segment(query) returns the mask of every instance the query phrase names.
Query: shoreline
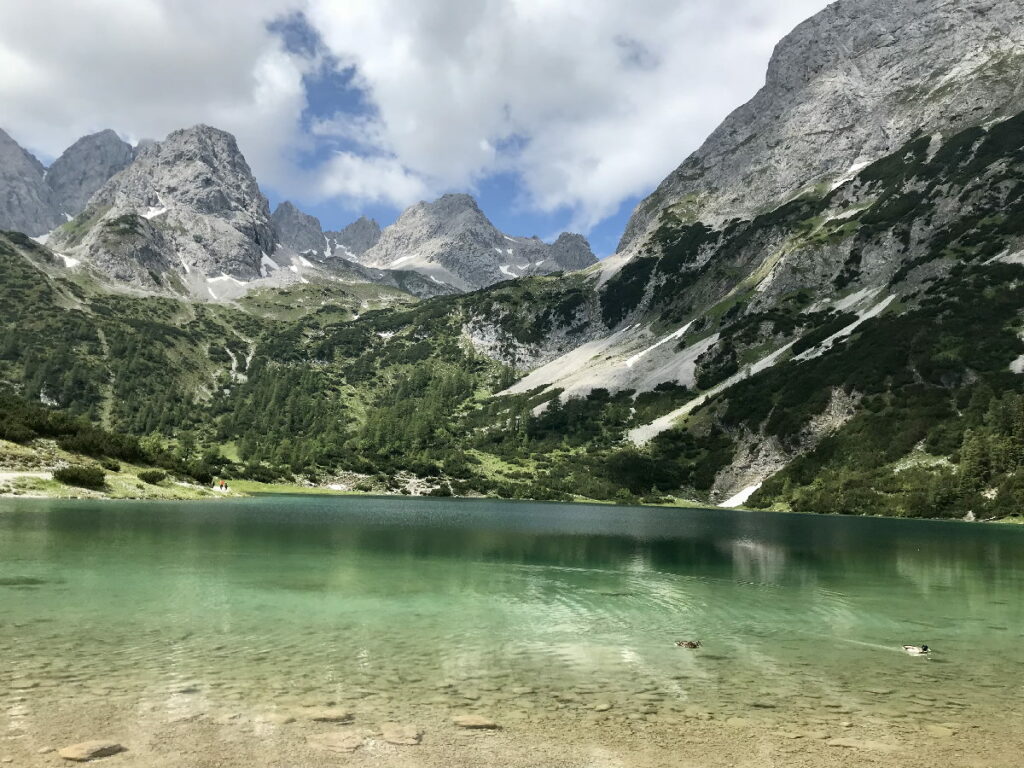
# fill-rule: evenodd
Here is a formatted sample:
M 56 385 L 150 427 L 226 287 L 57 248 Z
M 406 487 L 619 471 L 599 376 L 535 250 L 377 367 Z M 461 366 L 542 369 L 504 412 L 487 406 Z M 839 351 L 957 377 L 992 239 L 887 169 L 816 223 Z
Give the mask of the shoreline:
M 846 515 L 800 512 L 778 509 L 759 509 L 742 506 L 722 506 L 679 499 L 673 504 L 649 504 L 641 502 L 625 504 L 604 500 L 579 498 L 568 501 L 553 501 L 482 496 L 432 496 L 428 494 L 408 494 L 340 489 L 292 483 L 269 483 L 245 480 L 232 480 L 230 490 L 226 492 L 215 488 L 180 482 L 150 486 L 135 486 L 139 490 L 150 491 L 145 495 L 120 495 L 63 485 L 48 477 L 44 480 L 46 490 L 59 489 L 66 492 L 56 493 L 35 492 L 45 488 L 17 489 L 13 493 L 8 483 L 13 479 L 26 478 L 43 480 L 42 475 L 51 476 L 49 472 L 0 471 L 0 501 L 21 499 L 42 500 L 85 500 L 119 502 L 240 500 L 265 496 L 297 496 L 356 497 L 394 499 L 433 499 L 455 501 L 496 501 L 514 503 L 547 504 L 554 506 L 587 505 L 679 510 L 728 511 L 821 517 L 840 517 L 923 521 L 945 523 L 1024 525 L 1024 516 L 969 521 L 961 518 L 907 517 L 894 517 L 878 515 Z

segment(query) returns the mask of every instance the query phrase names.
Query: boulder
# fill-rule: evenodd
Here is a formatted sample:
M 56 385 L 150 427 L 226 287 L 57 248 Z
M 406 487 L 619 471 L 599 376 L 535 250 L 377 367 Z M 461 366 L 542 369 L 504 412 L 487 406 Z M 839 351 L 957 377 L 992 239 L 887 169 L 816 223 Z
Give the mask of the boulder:
M 104 740 L 92 740 L 65 747 L 58 751 L 58 755 L 63 759 L 78 762 L 84 762 L 114 755 L 126 751 L 125 747 L 116 742 Z

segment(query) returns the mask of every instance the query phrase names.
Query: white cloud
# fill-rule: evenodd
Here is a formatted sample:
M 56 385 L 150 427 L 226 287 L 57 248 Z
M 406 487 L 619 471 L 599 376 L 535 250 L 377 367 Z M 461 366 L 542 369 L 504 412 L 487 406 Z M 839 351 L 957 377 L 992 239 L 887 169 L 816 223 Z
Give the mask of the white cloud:
M 336 153 L 319 169 L 310 185 L 312 194 L 322 198 L 338 198 L 374 203 L 380 202 L 406 206 L 429 195 L 432 191 L 423 180 L 403 167 L 395 158 L 375 156 L 366 157 L 342 151 Z
M 289 178 L 286 150 L 302 141 L 298 122 L 307 100 L 301 76 L 312 63 L 284 51 L 280 39 L 267 30 L 266 24 L 295 6 L 295 0 L 113 0 L 34 0 L 30 2 L 4 2 L 0 27 L 0 122 L 16 139 L 43 155 L 55 156 L 81 135 L 109 127 L 130 138 L 161 138 L 174 129 L 205 122 L 234 132 L 248 158 L 266 183 Z
M 470 189 L 498 171 L 521 178 L 520 206 L 547 212 L 568 209 L 583 230 L 615 211 L 623 199 L 649 191 L 691 152 L 730 110 L 749 98 L 761 84 L 772 47 L 793 25 L 823 7 L 827 0 L 431 0 L 53 0 L 5 1 L 0 26 L 0 122 L 19 140 L 41 153 L 54 156 L 80 135 L 109 126 L 130 137 L 161 137 L 173 129 L 204 121 L 233 132 L 262 183 L 296 199 L 344 198 L 348 204 L 383 202 L 399 205 L 446 190 Z M 303 78 L 325 63 L 323 57 L 288 52 L 267 22 L 302 10 L 341 68 L 355 67 L 354 85 L 364 91 L 370 113 L 325 115 L 303 129 L 302 116 L 308 102 Z M 314 169 L 298 167 L 298 154 L 315 147 L 325 159 Z
M 521 174 L 527 205 L 547 211 L 568 207 L 584 229 L 613 212 L 624 198 L 648 191 L 687 156 L 730 110 L 749 98 L 763 82 L 766 64 L 774 44 L 797 23 L 826 5 L 826 0 L 636 0 L 630 3 L 595 0 L 433 0 L 427 3 L 410 0 L 309 0 L 308 16 L 342 66 L 356 66 L 357 79 L 379 111 L 374 123 L 361 125 L 361 137 L 374 136 L 377 150 L 388 153 L 434 188 L 465 188 L 497 169 Z

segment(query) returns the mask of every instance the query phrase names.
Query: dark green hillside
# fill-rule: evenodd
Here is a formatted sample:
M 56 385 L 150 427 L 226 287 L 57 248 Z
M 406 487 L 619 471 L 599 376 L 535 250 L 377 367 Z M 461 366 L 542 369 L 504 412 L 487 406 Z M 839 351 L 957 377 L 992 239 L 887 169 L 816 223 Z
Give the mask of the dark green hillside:
M 668 211 L 642 252 L 599 288 L 593 276 L 576 274 L 509 281 L 475 293 L 421 301 L 380 286 L 308 285 L 257 292 L 230 306 L 108 292 L 24 236 L 0 235 L 0 380 L 28 401 L 49 403 L 112 431 L 143 437 L 177 456 L 197 457 L 236 477 L 323 479 L 348 471 L 365 476 L 364 488 L 400 490 L 412 477 L 427 478 L 436 492 L 542 498 L 659 499 L 669 496 L 703 499 L 721 490 L 722 472 L 743 455 L 769 443 L 791 460 L 749 503 L 808 511 L 933 516 L 1011 514 L 1024 500 L 1020 474 L 1023 378 L 1010 370 L 1024 353 L 1020 335 L 1024 293 L 1024 267 L 1007 257 L 1024 249 L 1024 116 L 988 128 L 971 129 L 940 144 L 920 137 L 836 189 L 814 189 L 758 217 L 713 228 Z M 557 390 L 502 396 L 534 353 L 558 342 L 560 351 L 634 322 L 660 330 L 691 322 L 678 350 L 717 334 L 718 341 L 696 359 L 696 390 L 665 383 L 647 392 L 602 390 L 562 401 Z M 736 381 L 644 447 L 632 446 L 626 435 L 727 381 Z M 819 344 L 857 321 L 853 310 L 834 307 L 835 301 L 858 292 L 887 307 L 820 355 Z M 837 397 L 853 412 L 821 432 L 818 426 Z M 784 347 L 783 362 L 745 379 L 749 365 Z M 485 353 L 470 335 L 491 339 Z

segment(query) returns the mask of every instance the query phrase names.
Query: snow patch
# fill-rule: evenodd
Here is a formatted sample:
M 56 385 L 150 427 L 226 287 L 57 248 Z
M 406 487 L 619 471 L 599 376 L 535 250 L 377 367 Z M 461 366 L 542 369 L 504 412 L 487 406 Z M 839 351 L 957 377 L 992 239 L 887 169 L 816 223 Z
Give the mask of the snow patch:
M 245 282 L 238 279 L 232 276 L 222 273 L 219 277 L 207 278 L 207 283 L 212 283 L 231 282 L 239 286 L 245 285 Z
M 81 263 L 79 259 L 58 252 L 54 252 L 54 254 L 62 259 L 66 268 L 72 268 L 76 267 Z
M 500 265 L 499 268 L 500 272 L 505 275 L 512 278 L 518 277 L 512 272 L 510 268 L 513 265 Z
M 870 165 L 871 161 L 860 161 L 855 163 L 838 179 L 832 184 L 831 191 L 833 191 L 856 178 L 859 173 Z
M 691 400 L 679 408 L 657 419 L 649 424 L 635 428 L 628 433 L 628 437 L 635 445 L 642 445 L 647 443 L 659 434 L 670 429 L 683 417 L 702 405 L 710 399 L 739 381 L 754 375 L 775 365 L 789 350 L 793 342 L 762 358 L 752 365 L 744 367 L 737 373 Z
M 418 254 L 409 255 L 403 256 L 393 261 L 389 266 L 389 268 L 393 268 L 400 264 L 404 263 L 412 259 L 417 258 Z
M 504 238 L 509 241 L 514 243 L 515 242 L 514 238 L 511 237 L 507 235 L 503 235 Z
M 272 260 L 265 252 L 261 252 L 261 264 L 265 269 L 268 276 L 271 271 L 279 269 L 279 265 Z
M 292 264 L 288 266 L 289 270 L 297 274 L 298 272 L 298 267 L 294 264 Z
M 647 348 L 627 359 L 624 364 L 628 368 L 632 368 L 634 364 L 650 352 L 668 342 L 672 340 L 681 338 L 695 321 L 691 321 L 684 326 L 673 333 L 663 338 Z
M 495 247 L 494 246 L 494 250 L 500 254 L 504 252 L 503 251 L 501 248 Z
M 53 233 L 47 233 L 37 237 L 30 238 L 41 245 L 46 245 L 50 236 Z
M 747 502 L 756 491 L 760 489 L 762 483 L 758 483 L 746 487 L 733 496 L 718 505 L 725 508 L 733 508 L 741 506 Z
M 440 285 L 446 285 L 448 284 L 442 281 L 441 281 L 434 276 L 432 275 L 428 275 L 429 278 L 436 283 Z
M 313 268 L 314 266 L 309 260 L 304 257 L 300 255 L 297 258 L 300 264 L 305 267 L 309 268 Z
M 889 295 L 880 302 L 867 309 L 860 311 L 856 320 L 847 326 L 823 341 L 819 345 L 796 356 L 794 360 L 808 360 L 819 356 L 832 347 L 834 343 L 851 335 L 857 327 L 868 320 L 873 318 L 880 314 L 896 299 L 896 295 Z
M 142 215 L 142 217 L 148 220 L 152 219 L 167 212 L 167 207 L 156 207 L 150 206 Z

